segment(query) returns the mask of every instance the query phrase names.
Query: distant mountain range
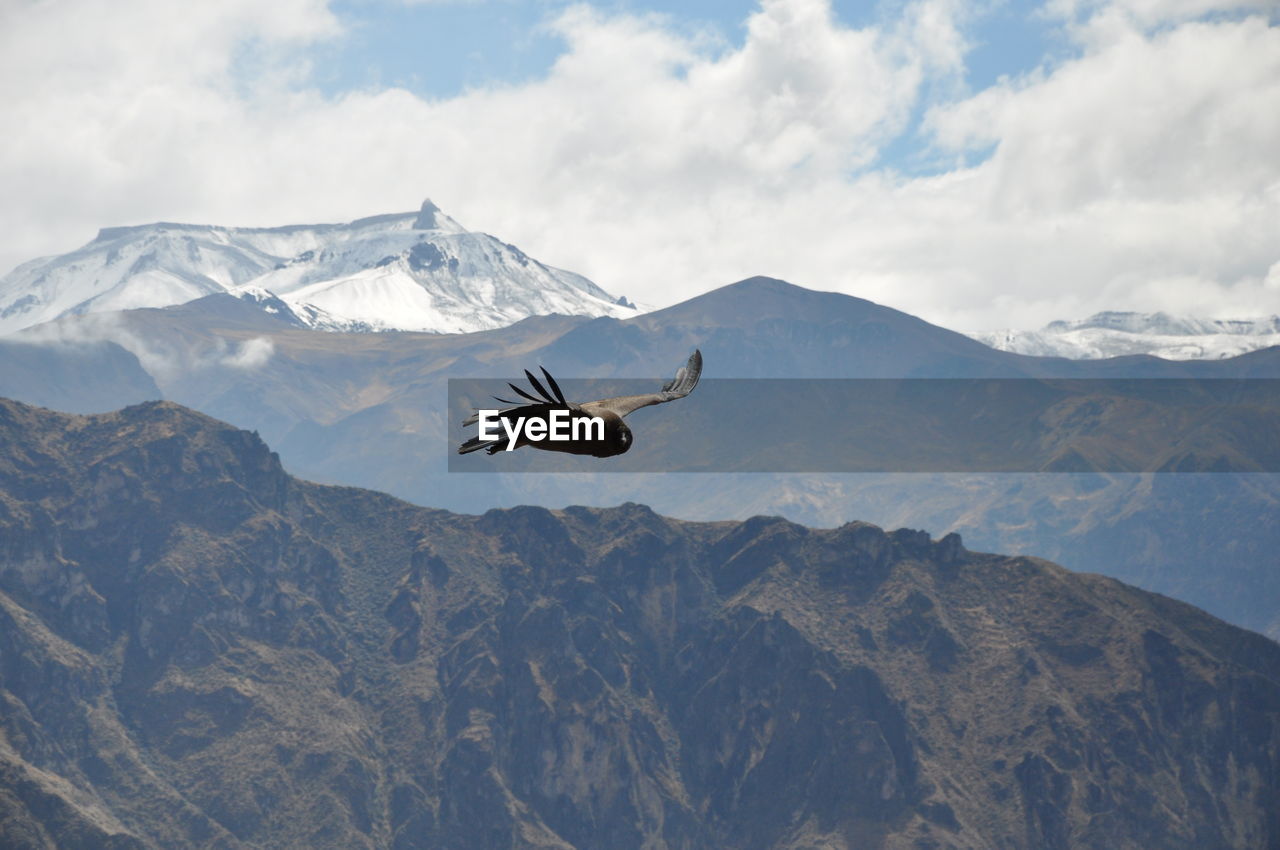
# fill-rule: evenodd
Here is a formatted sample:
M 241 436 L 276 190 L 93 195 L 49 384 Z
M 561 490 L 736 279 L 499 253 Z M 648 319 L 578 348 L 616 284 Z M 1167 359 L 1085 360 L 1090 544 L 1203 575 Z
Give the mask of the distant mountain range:
M 1217 320 L 1168 315 L 1164 313 L 1102 312 L 1083 320 L 1052 322 L 1038 331 L 1006 330 L 972 333 L 972 337 L 996 349 L 1030 355 L 1076 359 L 1097 359 L 1135 355 L 1150 355 L 1172 360 L 1223 359 L 1280 344 L 1280 316 L 1239 320 Z
M 65 316 L 182 304 L 214 293 L 230 293 L 258 304 L 299 326 L 324 330 L 469 332 L 505 326 L 530 316 L 550 314 L 627 317 L 638 312 L 625 299 L 615 298 L 584 277 L 540 263 L 515 247 L 487 234 L 468 231 L 428 200 L 418 212 L 377 216 L 343 224 L 250 228 L 164 223 L 102 229 L 92 242 L 69 254 L 32 260 L 0 279 L 0 335 Z
M 870 848 L 1266 848 L 1280 841 L 1280 646 L 1176 601 L 1100 576 L 1072 573 L 1041 559 L 974 553 L 959 539 L 854 522 L 819 531 L 770 516 L 739 522 L 682 523 L 641 507 L 491 510 L 478 517 L 413 506 L 373 491 L 300 482 L 260 438 L 168 402 L 83 418 L 0 400 L 0 846 L 7 848 L 445 848 L 839 850 Z
M 296 327 L 339 332 L 411 331 L 461 333 L 500 328 L 532 316 L 554 314 L 625 319 L 642 313 L 630 300 L 612 295 L 581 275 L 548 266 L 494 236 L 467 230 L 428 199 L 417 212 L 373 216 L 348 223 L 255 228 L 168 223 L 103 228 L 95 239 L 75 252 L 26 262 L 0 280 L 0 336 L 66 316 L 180 305 L 212 294 L 229 293 Z M 1102 312 L 1083 320 L 1055 321 L 1038 330 L 1007 329 L 969 333 L 971 338 L 998 350 L 1035 356 L 1090 360 L 1143 354 L 1174 360 L 1223 359 L 1280 344 L 1280 316 L 1240 320 L 1214 320 L 1160 313 Z
M 140 389 L 153 379 L 161 395 L 259 433 L 277 449 L 290 472 L 315 480 L 378 489 L 423 505 L 468 511 L 515 505 L 616 504 L 633 499 L 680 518 L 710 520 L 776 514 L 815 525 L 837 525 L 852 519 L 962 534 L 980 548 L 1048 556 L 1072 568 L 1108 574 L 1191 602 L 1236 623 L 1280 637 L 1280 576 L 1274 555 L 1280 548 L 1280 475 L 955 474 L 879 475 L 769 474 L 624 475 L 450 474 L 446 382 L 457 377 L 512 378 L 541 363 L 560 377 L 647 378 L 656 387 L 698 346 L 706 354 L 706 378 L 1280 378 L 1280 347 L 1220 361 L 1170 361 L 1144 355 L 1089 362 L 999 352 L 962 335 L 861 299 L 756 277 L 632 319 L 549 316 L 529 318 L 508 327 L 466 335 L 321 333 L 225 293 L 179 306 L 64 318 L 14 338 L 117 342 L 137 356 L 130 375 L 87 358 L 77 361 L 104 382 L 119 381 L 121 403 L 138 400 Z M 34 400 L 51 398 L 59 381 L 45 378 L 49 366 L 29 357 L 0 362 L 0 375 Z M 635 414 L 641 440 L 670 439 L 662 430 L 697 408 L 699 398 Z M 58 403 L 83 412 L 113 409 L 99 382 L 92 396 L 61 390 Z M 747 439 L 748 449 L 767 452 L 770 446 Z

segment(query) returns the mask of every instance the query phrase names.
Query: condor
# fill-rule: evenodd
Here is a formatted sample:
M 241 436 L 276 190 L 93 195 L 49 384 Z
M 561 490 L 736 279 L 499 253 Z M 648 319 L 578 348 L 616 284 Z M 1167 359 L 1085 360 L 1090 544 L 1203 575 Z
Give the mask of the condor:
M 617 397 L 582 403 L 568 402 L 556 381 L 545 368 L 541 369 L 550 391 L 529 370 L 524 371 L 534 392 L 529 392 L 511 383 L 511 390 L 529 403 L 496 399 L 509 407 L 495 411 L 481 410 L 464 422 L 464 427 L 481 423 L 480 433 L 461 444 L 457 452 L 464 455 L 484 448 L 490 455 L 504 449 L 511 450 L 527 445 L 538 449 L 601 457 L 624 454 L 632 445 L 632 432 L 623 420 L 630 413 L 643 407 L 672 401 L 689 395 L 698 383 L 702 369 L 702 355 L 696 349 L 685 364 L 659 392 Z M 569 424 L 567 439 L 546 439 L 551 423 L 562 424 L 567 415 Z M 492 427 L 500 422 L 508 438 L 505 443 Z M 562 427 L 554 433 L 564 434 Z M 536 422 L 542 425 L 529 429 Z

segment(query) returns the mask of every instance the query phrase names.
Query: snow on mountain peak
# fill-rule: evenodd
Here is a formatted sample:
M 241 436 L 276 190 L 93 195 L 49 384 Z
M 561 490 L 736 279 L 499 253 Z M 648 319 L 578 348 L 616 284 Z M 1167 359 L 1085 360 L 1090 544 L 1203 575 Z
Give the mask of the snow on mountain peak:
M 249 301 L 253 303 L 260 303 L 269 302 L 278 299 L 275 293 L 260 286 L 252 284 L 248 284 L 230 289 L 229 293 L 243 300 Z
M 1097 359 L 1138 354 L 1146 354 L 1174 360 L 1201 359 L 1221 359 L 1280 344 L 1280 316 L 1245 319 L 1207 319 L 1156 312 L 1150 313 L 1103 311 L 1082 320 L 1056 320 L 1036 332 L 1010 329 L 972 333 L 972 337 L 996 349 L 1037 356 L 1054 356 L 1072 359 Z
M 462 332 L 502 327 L 533 315 L 550 313 L 626 317 L 639 311 L 581 276 L 543 264 L 491 235 L 469 231 L 427 198 L 418 211 L 375 216 L 341 224 L 295 225 L 265 229 L 168 223 L 103 228 L 93 241 L 71 253 L 30 261 L 0 280 L 0 336 L 68 314 L 175 305 L 223 291 L 276 312 L 287 306 L 302 325 L 328 330 L 398 330 Z

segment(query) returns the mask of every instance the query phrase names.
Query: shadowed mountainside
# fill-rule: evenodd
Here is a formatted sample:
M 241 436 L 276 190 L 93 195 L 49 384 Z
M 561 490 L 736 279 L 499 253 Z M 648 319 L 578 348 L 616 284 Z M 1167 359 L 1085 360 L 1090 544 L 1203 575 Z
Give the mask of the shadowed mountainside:
M 1034 559 L 969 553 L 958 540 L 855 523 L 819 531 L 771 517 L 708 524 L 673 521 L 634 503 L 611 509 L 521 507 L 472 517 L 416 507 L 377 493 L 291 479 L 259 438 L 167 402 L 82 418 L 0 401 L 0 660 L 0 843 L 7 847 L 436 847 L 459 848 L 1268 847 L 1280 840 L 1280 647 L 1178 602 Z
M 93 413 L 114 410 L 127 405 L 162 398 L 161 391 L 152 378 L 141 366 L 135 356 L 121 346 L 109 341 L 36 343 L 0 339 L 0 397 L 20 399 L 28 403 L 74 413 Z

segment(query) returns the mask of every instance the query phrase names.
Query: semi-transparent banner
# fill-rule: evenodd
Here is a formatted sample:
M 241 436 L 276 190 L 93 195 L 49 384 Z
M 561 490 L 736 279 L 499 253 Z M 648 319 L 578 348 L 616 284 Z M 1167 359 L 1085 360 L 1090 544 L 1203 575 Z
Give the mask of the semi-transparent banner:
M 485 449 L 459 455 L 458 447 L 478 434 L 478 425 L 462 425 L 477 409 L 495 411 L 508 407 L 492 397 L 514 398 L 507 379 L 450 379 L 448 468 L 452 472 L 1141 472 L 1280 472 L 1280 379 L 704 379 L 688 397 L 637 409 L 623 419 L 630 433 L 625 450 L 602 458 L 548 450 L 583 445 L 572 440 L 594 439 L 595 432 L 570 434 L 571 414 L 542 410 L 542 417 L 559 419 L 532 430 L 509 415 L 505 424 L 492 412 Z M 571 404 L 656 391 L 664 380 L 559 380 L 564 396 Z M 611 453 L 622 446 L 611 433 Z M 525 378 L 508 380 L 527 388 Z M 558 430 L 562 441 L 548 438 Z

